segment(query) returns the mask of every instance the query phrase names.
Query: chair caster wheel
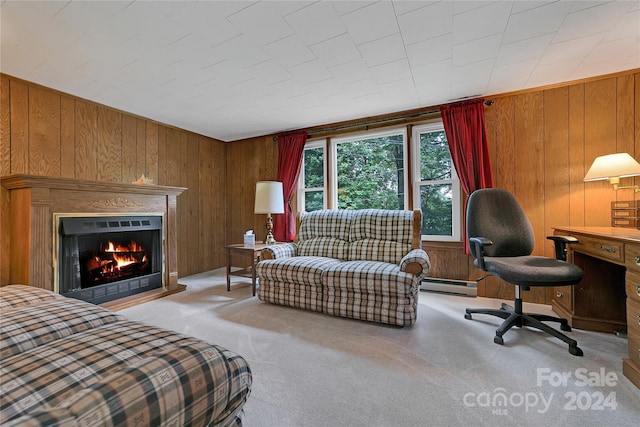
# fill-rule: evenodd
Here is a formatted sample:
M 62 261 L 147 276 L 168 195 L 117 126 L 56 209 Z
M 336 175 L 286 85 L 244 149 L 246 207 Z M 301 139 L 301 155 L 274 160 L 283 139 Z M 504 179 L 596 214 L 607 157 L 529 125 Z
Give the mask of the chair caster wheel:
M 567 324 L 561 324 L 560 328 L 561 328 L 562 331 L 565 331 L 570 332 L 572 330 L 571 326 L 570 326 Z
M 502 337 L 500 336 L 495 336 L 494 339 L 494 343 L 501 345 L 505 344 L 504 343 L 504 341 Z
M 466 313 L 464 317 L 466 318 L 464 319 L 468 319 L 471 320 L 472 318 L 471 314 L 467 313 Z
M 575 346 L 569 346 L 569 353 L 575 356 L 583 356 L 583 352 L 579 347 Z

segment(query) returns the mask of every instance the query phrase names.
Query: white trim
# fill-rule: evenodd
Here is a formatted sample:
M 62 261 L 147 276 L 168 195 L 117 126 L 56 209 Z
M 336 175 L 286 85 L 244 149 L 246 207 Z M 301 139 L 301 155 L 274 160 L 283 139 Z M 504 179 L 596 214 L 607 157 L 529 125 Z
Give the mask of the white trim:
M 427 235 L 421 235 L 422 240 L 432 241 L 461 242 L 461 218 L 462 214 L 461 205 L 461 187 L 458 175 L 453 162 L 451 164 L 451 179 L 443 180 L 428 180 L 429 185 L 447 184 L 451 184 L 452 190 L 452 236 Z M 412 146 L 412 152 L 413 196 L 414 204 L 417 208 L 421 208 L 420 193 L 421 186 L 427 182 L 422 180 L 420 174 L 420 134 L 440 131 L 444 131 L 444 127 L 441 121 L 436 121 L 430 123 L 413 127 L 411 140 Z
M 308 141 L 305 145 L 304 150 L 311 150 L 321 148 L 323 149 L 323 180 L 324 186 L 322 187 L 305 188 L 304 163 L 304 156 L 303 159 L 303 163 L 300 172 L 297 185 L 297 205 L 299 211 L 305 211 L 305 196 L 307 191 L 323 191 L 323 209 L 327 209 L 327 172 L 326 168 L 327 160 L 327 150 L 325 145 L 326 139 L 318 139 L 320 140 Z

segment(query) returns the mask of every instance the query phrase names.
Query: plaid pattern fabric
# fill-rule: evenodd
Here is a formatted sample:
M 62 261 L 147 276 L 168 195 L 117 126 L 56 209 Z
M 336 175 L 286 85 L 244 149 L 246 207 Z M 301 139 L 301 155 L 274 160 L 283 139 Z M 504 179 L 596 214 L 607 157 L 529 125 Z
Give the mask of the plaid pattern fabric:
M 354 211 L 353 220 L 350 231 L 350 236 L 349 241 L 354 242 L 363 239 L 372 239 L 397 242 L 411 246 L 413 238 L 413 211 L 407 210 L 393 210 L 365 209 L 363 210 Z
M 15 285 L 0 287 L 0 311 L 36 304 L 40 302 L 58 298 L 63 298 L 62 296 L 43 289 L 31 286 L 17 284 Z
M 322 274 L 329 268 L 339 263 L 336 259 L 322 257 L 302 256 L 289 258 L 270 260 L 266 260 L 259 262 L 256 268 L 256 273 L 260 280 L 260 286 L 266 280 L 278 282 L 286 282 L 312 286 L 320 286 L 322 283 Z
M 258 291 L 258 296 L 260 300 L 268 303 L 293 307 L 312 311 L 323 312 L 323 301 L 322 290 L 320 286 L 303 285 L 296 283 L 286 283 L 267 280 L 260 280 Z
M 342 260 L 346 259 L 348 248 L 348 242 L 332 237 L 318 237 L 298 242 L 298 256 L 309 256 L 334 258 Z
M 40 427 L 55 426 L 74 427 L 79 426 L 75 416 L 66 408 L 56 408 L 48 410 L 37 411 L 10 421 L 7 423 L 3 424 L 3 427 Z
M 379 295 L 353 292 L 341 289 L 323 288 L 323 294 L 324 306 L 325 308 L 324 313 L 331 315 L 387 324 L 403 327 L 412 325 L 416 322 L 417 304 L 418 301 L 417 290 L 415 295 L 405 298 L 397 298 L 386 295 Z
M 47 325 L 63 325 L 54 331 L 47 327 L 38 328 L 18 310 L 3 311 L 3 329 L 8 329 L 7 342 L 19 341 L 17 331 L 23 328 L 33 341 L 42 343 L 3 359 L 0 368 L 0 424 L 5 425 L 152 425 L 241 425 L 242 406 L 250 394 L 251 372 L 244 358 L 221 347 L 169 331 L 126 320 L 114 314 L 111 319 L 108 311 L 84 302 L 58 297 L 54 300 L 32 305 L 32 318 L 48 317 Z M 81 317 L 83 312 L 74 305 L 88 305 L 86 313 L 93 327 L 82 327 L 77 321 L 58 309 L 59 304 L 66 303 Z M 49 338 L 61 333 L 61 338 L 53 340 L 37 337 L 38 332 Z M 13 311 L 18 312 L 14 322 Z
M 403 256 L 410 251 L 413 237 L 413 211 L 401 211 L 370 209 L 355 211 L 350 233 L 350 242 L 347 260 L 369 260 L 387 262 L 399 264 Z
M 420 279 L 427 276 L 430 269 L 430 261 L 425 251 L 421 249 L 414 249 L 409 252 L 401 259 L 399 267 L 401 271 L 406 272 L 411 264 L 419 264 L 421 271 L 416 276 Z
M 258 295 L 261 300 L 266 302 L 323 312 L 334 315 L 402 326 L 415 324 L 420 278 L 427 275 L 430 267 L 428 256 L 422 249 L 412 249 L 414 216 L 412 211 L 400 211 L 367 209 L 358 211 L 342 210 L 324 210 L 301 214 L 296 256 L 259 262 L 257 269 L 259 284 Z
M 392 263 L 398 265 L 404 256 L 411 250 L 411 246 L 387 240 L 367 239 L 363 239 L 352 242 L 349 246 L 348 256 L 347 259 L 352 261 L 359 260 L 367 260 Z
M 303 212 L 300 217 L 300 229 L 298 235 L 298 256 L 317 256 L 341 259 L 346 259 L 350 228 L 353 215 L 353 211 L 345 210 L 321 210 L 307 213 Z
M 297 256 L 297 245 L 294 243 L 283 243 L 280 244 L 269 246 L 263 249 L 261 253 L 262 255 L 262 259 L 277 259 L 290 257 Z
M 368 261 L 351 261 L 344 262 L 323 274 L 323 294 L 325 311 L 327 314 L 401 326 L 408 326 L 415 323 L 419 288 L 419 280 L 416 276 L 400 271 L 399 266 L 387 263 Z
M 73 299 L 62 297 L 43 301 L 39 304 L 34 306 L 25 306 L 9 311 L 0 312 L 0 356 L 1 360 L 65 337 L 110 323 L 124 320 L 123 317 L 97 306 Z
M 400 266 L 388 263 L 371 261 L 345 261 L 326 271 L 322 277 L 322 285 L 326 288 L 340 289 L 360 293 L 386 295 L 397 298 L 402 298 L 413 294 L 418 287 L 419 281 L 414 275 L 400 271 Z
M 349 241 L 349 235 L 353 216 L 355 211 L 349 210 L 321 210 L 310 212 L 302 212 L 300 215 L 300 228 L 298 234 L 298 242 L 318 237 L 331 237 L 345 241 Z

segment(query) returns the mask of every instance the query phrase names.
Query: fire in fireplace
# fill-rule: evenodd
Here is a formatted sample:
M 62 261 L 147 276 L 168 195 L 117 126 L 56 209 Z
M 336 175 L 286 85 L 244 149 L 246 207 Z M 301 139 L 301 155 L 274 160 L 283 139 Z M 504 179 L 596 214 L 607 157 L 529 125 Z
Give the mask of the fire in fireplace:
M 162 216 L 107 216 L 95 217 L 61 216 L 58 221 L 58 276 L 59 292 L 64 295 L 95 303 L 100 303 L 156 288 L 162 287 Z
M 150 257 L 148 256 L 144 247 L 135 241 L 131 241 L 127 243 L 108 241 L 100 243 L 92 250 L 86 252 L 84 258 L 89 258 L 85 261 L 81 255 L 81 269 L 82 287 L 89 287 L 150 273 L 151 271 Z

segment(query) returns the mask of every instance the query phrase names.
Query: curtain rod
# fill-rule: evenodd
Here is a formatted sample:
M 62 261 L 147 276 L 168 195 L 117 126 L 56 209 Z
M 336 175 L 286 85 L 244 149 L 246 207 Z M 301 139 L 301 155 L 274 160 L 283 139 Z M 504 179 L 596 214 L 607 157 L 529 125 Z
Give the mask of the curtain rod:
M 390 118 L 352 124 L 319 129 L 314 131 L 308 131 L 306 136 L 311 136 L 320 134 L 365 127 L 366 130 L 369 126 L 406 120 L 409 119 L 432 116 L 441 114 L 439 109 L 437 110 L 433 110 L 411 114 Z
M 431 110 L 389 118 L 376 120 L 365 122 L 319 129 L 307 131 L 307 137 L 351 129 L 355 129 L 364 127 L 367 131 L 369 126 L 395 122 L 418 118 L 427 118 L 433 116 L 440 115 L 440 108 Z M 484 104 L 487 106 L 491 106 L 493 104 L 493 100 L 485 100 Z M 272 140 L 276 141 L 278 140 L 278 136 L 274 136 Z

